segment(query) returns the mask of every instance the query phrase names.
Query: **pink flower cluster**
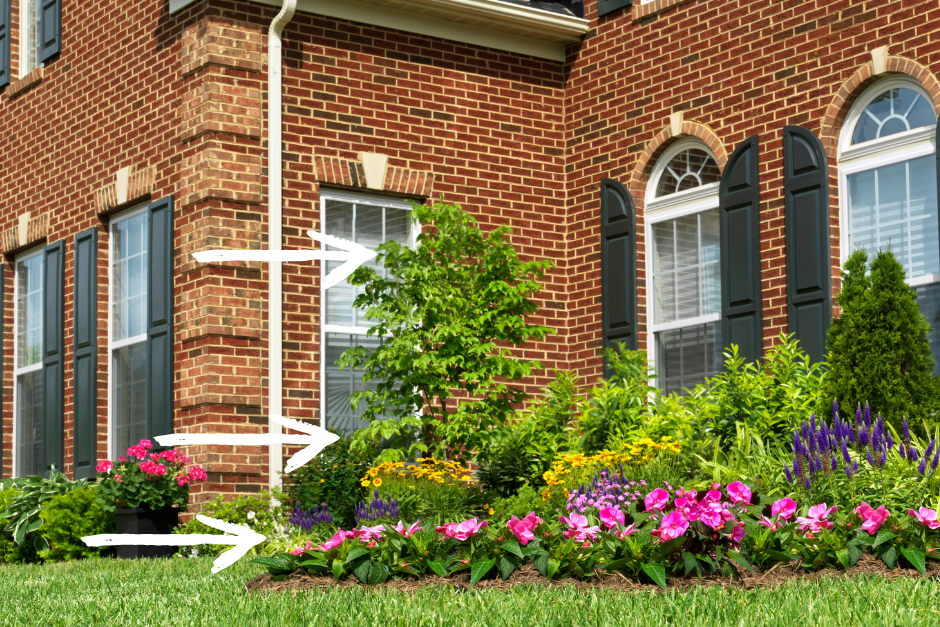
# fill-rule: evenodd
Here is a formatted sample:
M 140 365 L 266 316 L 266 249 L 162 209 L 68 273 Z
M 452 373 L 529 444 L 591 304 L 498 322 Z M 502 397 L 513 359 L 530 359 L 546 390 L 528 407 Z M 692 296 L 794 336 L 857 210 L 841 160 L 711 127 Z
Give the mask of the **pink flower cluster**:
M 375 546 L 376 542 L 382 538 L 382 533 L 386 530 L 384 525 L 379 525 L 372 527 L 368 527 L 364 525 L 361 528 L 348 531 L 343 530 L 339 528 L 334 536 L 322 544 L 316 547 L 317 550 L 324 551 L 328 551 L 340 545 L 347 539 L 359 540 L 368 542 L 368 546 Z M 424 528 L 418 525 L 421 521 L 419 520 L 406 529 L 401 519 L 393 529 L 407 538 L 412 536 L 417 531 Z M 291 554 L 299 555 L 305 550 L 311 550 L 311 546 L 308 541 L 306 549 L 300 548 Z
M 108 460 L 104 460 L 99 462 L 96 466 L 96 471 L 100 473 L 106 473 L 110 472 L 113 467 L 113 463 Z
M 915 517 L 917 521 L 931 529 L 935 529 L 940 528 L 940 522 L 938 520 L 936 511 L 922 506 L 916 511 L 912 509 L 908 512 L 910 516 Z
M 473 518 L 459 523 L 448 523 L 442 526 L 436 527 L 436 531 L 444 537 L 464 541 L 479 534 L 489 523 L 485 520 L 480 522 L 477 518 Z
M 176 478 L 178 485 L 182 486 L 194 482 L 198 482 L 207 480 L 207 473 L 199 466 L 193 466 L 190 470 L 188 474 L 184 473 L 180 473 Z
M 559 516 L 558 521 L 567 523 L 569 528 L 563 533 L 563 537 L 567 539 L 573 538 L 578 543 L 596 539 L 597 534 L 601 528 L 597 526 L 588 526 L 588 518 L 582 514 L 572 513 L 570 517 L 563 516 Z
M 393 531 L 394 530 L 406 538 L 412 537 L 416 531 L 425 529 L 418 525 L 422 522 L 419 518 L 416 522 L 406 529 L 403 522 L 400 519 L 397 525 L 393 527 Z
M 148 460 L 140 464 L 140 468 L 144 473 L 149 474 L 160 475 L 164 475 L 168 472 L 166 466 L 162 464 L 158 464 L 152 460 Z
M 625 515 L 619 508 L 613 507 L 605 507 L 599 511 L 599 516 L 602 523 L 606 526 L 608 531 L 614 533 L 619 539 L 624 539 L 633 533 L 639 532 L 633 523 L 625 528 Z
M 165 450 L 157 454 L 148 452 L 154 447 L 149 440 L 141 440 L 137 445 L 130 447 L 127 451 L 127 456 L 118 456 L 119 463 L 124 464 L 128 463 L 128 456 L 134 461 L 130 462 L 138 464 L 142 472 L 153 477 L 163 476 L 169 473 L 167 466 L 183 469 L 191 461 L 188 456 L 172 449 Z M 179 486 L 207 480 L 207 474 L 200 466 L 193 466 L 188 473 L 182 470 L 174 476 Z M 108 474 L 116 467 L 110 460 L 101 460 L 96 466 L 97 472 Z M 113 476 L 118 482 L 122 481 L 120 473 Z
M 131 447 L 127 450 L 127 455 L 135 457 L 138 459 L 145 459 L 148 454 L 148 450 L 152 449 L 152 443 L 148 440 L 141 440 L 138 444 Z
M 769 519 L 762 514 L 758 523 L 765 526 L 774 531 L 778 530 L 781 526 L 781 519 L 784 523 L 788 523 L 790 518 L 795 514 L 796 508 L 796 502 L 789 498 L 784 498 L 775 502 L 772 506 L 771 513 L 773 518 Z
M 745 532 L 743 521 L 736 521 L 733 508 L 749 504 L 752 494 L 750 489 L 742 483 L 735 481 L 727 486 L 728 501 L 722 501 L 723 496 L 717 483 L 699 501 L 695 490 L 684 491 L 681 487 L 677 492 L 677 497 L 673 502 L 675 509 L 662 517 L 660 528 L 650 532 L 664 542 L 680 537 L 687 531 L 690 523 L 699 522 L 715 532 L 723 530 L 729 532 L 733 543 L 738 544 L 743 539 Z M 658 487 L 645 497 L 644 502 L 648 512 L 663 513 L 669 502 L 669 492 Z
M 809 508 L 809 517 L 797 517 L 796 521 L 800 524 L 800 528 L 803 532 L 809 530 L 809 533 L 817 533 L 822 529 L 830 529 L 834 523 L 828 520 L 828 515 L 834 511 L 839 511 L 837 506 L 827 507 L 827 503 L 820 503 Z
M 512 516 L 506 525 L 521 545 L 525 546 L 531 541 L 535 539 L 534 532 L 535 527 L 543 522 L 541 518 L 536 516 L 534 512 L 530 512 L 526 517 L 520 520 L 516 516 Z
M 866 531 L 871 535 L 875 534 L 885 521 L 890 515 L 883 504 L 877 510 L 872 508 L 870 505 L 863 501 L 854 511 L 862 520 L 862 529 Z

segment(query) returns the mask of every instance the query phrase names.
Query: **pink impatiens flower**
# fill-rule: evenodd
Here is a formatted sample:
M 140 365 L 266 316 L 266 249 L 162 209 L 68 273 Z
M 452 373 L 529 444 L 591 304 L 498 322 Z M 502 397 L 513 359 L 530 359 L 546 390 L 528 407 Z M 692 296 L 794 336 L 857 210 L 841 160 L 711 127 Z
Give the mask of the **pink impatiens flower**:
M 625 515 L 619 508 L 607 506 L 599 510 L 600 521 L 609 529 L 610 529 L 616 526 L 625 524 Z
M 368 527 L 364 525 L 359 529 L 364 532 L 361 536 L 361 539 L 365 541 L 380 539 L 385 529 L 384 525 L 381 524 L 373 527 Z
M 302 547 L 303 546 L 299 547 L 294 550 L 290 551 L 290 554 L 295 555 L 300 555 L 306 551 L 309 551 L 313 549 L 311 541 L 306 541 L 306 548 Z
M 657 536 L 662 543 L 682 536 L 688 528 L 689 524 L 687 520 L 678 511 L 673 511 L 665 516 L 661 523 L 661 528 L 656 530 L 652 530 L 652 535 Z
M 601 529 L 597 526 L 588 526 L 588 522 L 587 517 L 581 514 L 572 513 L 570 518 L 563 516 L 559 516 L 558 520 L 566 523 L 570 528 L 563 533 L 563 537 L 567 539 L 574 538 L 576 542 L 583 542 L 589 539 L 592 540 L 596 539 L 596 535 Z
M 732 530 L 731 539 L 734 544 L 739 544 L 745 535 L 746 531 L 743 522 L 737 522 Z
M 530 541 L 535 540 L 534 531 L 535 527 L 543 522 L 534 512 L 530 512 L 526 517 L 520 520 L 514 514 L 506 525 L 517 539 L 520 544 L 525 545 Z
M 812 533 L 817 533 L 823 528 L 827 529 L 831 528 L 833 523 L 827 519 L 828 515 L 834 511 L 838 511 L 838 506 L 827 507 L 826 503 L 820 503 L 809 508 L 809 517 L 799 517 L 795 520 L 800 524 L 801 531 L 805 531 L 808 528 Z
M 696 490 L 689 490 L 680 497 L 674 500 L 674 504 L 676 508 L 688 521 L 693 522 L 699 520 L 699 503 L 695 498 Z
M 479 522 L 477 518 L 473 518 L 459 523 L 448 523 L 443 526 L 436 527 L 436 531 L 448 538 L 453 538 L 462 541 L 464 541 L 478 534 L 484 528 L 488 525 L 488 521 Z
M 113 467 L 113 463 L 108 460 L 104 460 L 97 463 L 96 469 L 98 473 L 106 473 L 110 472 Z
M 772 516 L 776 516 L 779 514 L 783 520 L 787 520 L 794 515 L 796 508 L 796 502 L 789 498 L 783 498 L 773 503 L 771 510 Z
M 911 509 L 908 511 L 909 515 L 914 517 L 921 523 L 925 525 L 930 529 L 935 529 L 940 528 L 940 521 L 937 520 L 937 511 L 921 506 L 918 511 Z
M 731 482 L 727 487 L 727 491 L 730 498 L 733 503 L 737 504 L 742 502 L 749 503 L 752 495 L 751 490 L 746 485 L 739 481 Z
M 412 537 L 416 531 L 424 529 L 424 528 L 418 525 L 422 522 L 421 521 L 419 518 L 416 522 L 406 529 L 401 519 L 398 524 L 392 528 L 406 538 Z
M 862 518 L 862 529 L 866 531 L 871 535 L 875 534 L 890 514 L 886 509 L 884 505 L 880 506 L 877 510 L 873 509 L 870 505 L 863 501 L 853 512 L 857 514 Z
M 647 495 L 644 500 L 646 511 L 650 511 L 655 510 L 661 512 L 668 502 L 669 498 L 669 493 L 665 490 L 661 488 L 657 488 Z

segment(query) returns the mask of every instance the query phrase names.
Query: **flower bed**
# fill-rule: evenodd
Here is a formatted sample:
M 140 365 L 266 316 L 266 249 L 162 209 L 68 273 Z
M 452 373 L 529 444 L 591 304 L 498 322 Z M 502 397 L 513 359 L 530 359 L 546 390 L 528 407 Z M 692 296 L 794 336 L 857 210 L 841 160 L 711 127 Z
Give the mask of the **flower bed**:
M 569 579 L 593 583 L 614 578 L 639 584 L 654 584 L 666 589 L 670 578 L 700 577 L 743 581 L 781 569 L 799 574 L 833 567 L 845 570 L 878 558 L 888 571 L 907 564 L 926 574 L 928 557 L 934 559 L 940 544 L 940 525 L 935 511 L 925 507 L 900 514 L 864 502 L 848 513 L 822 503 L 803 505 L 802 512 L 791 498 L 773 499 L 758 496 L 743 482 L 732 482 L 723 488 L 716 483 L 702 495 L 693 490 L 657 488 L 625 506 L 607 505 L 580 513 L 572 511 L 548 522 L 531 513 L 521 519 L 514 516 L 502 528 L 474 518 L 426 529 L 420 523 L 364 526 L 353 530 L 338 530 L 333 537 L 316 547 L 309 543 L 290 552 L 252 560 L 267 567 L 272 583 L 298 577 L 373 585 L 391 582 L 451 581 L 474 586 L 485 580 L 532 580 L 534 571 L 545 581 Z

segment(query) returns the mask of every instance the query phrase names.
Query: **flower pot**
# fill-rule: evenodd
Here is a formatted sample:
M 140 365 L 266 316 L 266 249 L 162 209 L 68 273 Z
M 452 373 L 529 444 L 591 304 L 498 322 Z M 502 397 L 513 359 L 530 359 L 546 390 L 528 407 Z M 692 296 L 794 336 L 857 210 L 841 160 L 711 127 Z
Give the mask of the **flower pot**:
M 118 508 L 115 513 L 116 519 L 116 533 L 121 534 L 168 534 L 178 525 L 179 509 L 169 506 L 159 510 L 152 510 L 148 508 Z M 116 550 L 118 558 L 131 559 L 157 557 L 170 557 L 176 553 L 178 547 L 174 545 L 117 545 Z

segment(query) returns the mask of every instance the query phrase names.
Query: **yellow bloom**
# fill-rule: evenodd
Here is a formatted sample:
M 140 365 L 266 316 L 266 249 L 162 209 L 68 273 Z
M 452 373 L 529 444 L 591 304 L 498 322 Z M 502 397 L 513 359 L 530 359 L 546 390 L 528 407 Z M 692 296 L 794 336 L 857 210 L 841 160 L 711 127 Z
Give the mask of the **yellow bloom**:
M 370 485 L 370 481 L 365 479 L 361 481 L 361 485 L 364 487 L 369 487 Z
M 373 485 L 376 487 L 380 487 L 382 484 L 382 479 L 380 478 L 375 478 L 373 481 Z
M 493 515 L 495 511 L 494 508 L 490 507 L 488 511 L 489 515 Z

